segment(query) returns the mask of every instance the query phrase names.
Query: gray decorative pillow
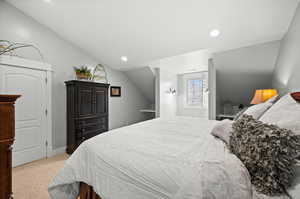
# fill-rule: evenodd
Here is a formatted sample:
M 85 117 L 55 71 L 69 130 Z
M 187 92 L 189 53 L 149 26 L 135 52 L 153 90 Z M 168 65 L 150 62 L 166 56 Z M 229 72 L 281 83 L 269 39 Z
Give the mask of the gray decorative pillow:
M 234 154 L 242 161 L 248 170 L 251 176 L 251 181 L 258 192 L 272 196 L 279 194 L 286 193 L 286 189 L 290 186 L 294 177 L 294 167 L 296 162 L 296 158 L 300 151 L 300 136 L 295 134 L 290 130 L 279 128 L 278 126 L 266 124 L 260 121 L 255 120 L 252 116 L 247 115 L 243 115 L 239 120 L 233 123 L 232 128 L 233 130 L 230 137 L 229 144 L 229 149 Z
M 211 134 L 225 142 L 227 144 L 229 144 L 229 138 L 232 131 L 232 125 L 233 121 L 226 119 L 221 121 L 215 125 L 211 133 Z

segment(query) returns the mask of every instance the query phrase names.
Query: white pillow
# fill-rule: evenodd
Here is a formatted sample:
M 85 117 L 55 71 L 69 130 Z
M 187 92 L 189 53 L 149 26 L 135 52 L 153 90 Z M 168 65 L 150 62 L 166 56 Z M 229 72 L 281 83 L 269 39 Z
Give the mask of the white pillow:
M 295 100 L 293 98 L 290 94 L 287 94 L 280 99 L 262 116 L 259 120 L 265 123 L 273 124 L 277 125 L 282 128 L 285 128 L 291 130 L 295 133 L 300 135 L 300 104 Z
M 274 104 L 280 97 L 278 96 L 280 95 L 276 95 L 266 101 L 267 102 Z
M 253 116 L 254 119 L 259 119 L 273 104 L 269 102 L 264 102 L 266 103 L 262 103 L 260 104 L 254 105 L 248 108 L 243 114 L 249 115 Z

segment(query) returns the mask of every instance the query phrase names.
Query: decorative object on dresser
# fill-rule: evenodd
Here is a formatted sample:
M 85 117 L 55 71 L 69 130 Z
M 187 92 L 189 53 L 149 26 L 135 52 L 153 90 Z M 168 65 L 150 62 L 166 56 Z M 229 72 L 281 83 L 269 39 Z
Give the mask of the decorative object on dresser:
M 92 77 L 92 81 L 98 82 L 101 83 L 108 83 L 107 76 L 105 69 L 105 67 L 103 65 L 100 64 L 96 65 L 96 66 L 93 71 Z
M 81 81 L 74 80 L 65 82 L 67 89 L 67 153 L 69 154 L 73 153 L 80 144 L 87 139 L 102 133 L 108 130 L 108 90 L 109 84 Z
M 0 152 L 0 199 L 8 199 L 12 198 L 12 145 L 14 141 L 15 133 L 15 111 L 14 104 L 16 100 L 21 95 L 0 95 Z
M 121 87 L 117 86 L 111 86 L 110 89 L 110 96 L 113 97 L 121 97 Z
M 79 80 L 91 80 L 92 76 L 91 69 L 90 69 L 86 66 L 82 66 L 80 67 L 74 67 L 74 70 L 76 74 L 76 78 Z
M 83 66 L 77 67 L 73 67 L 76 75 L 76 79 L 78 80 L 91 81 L 101 83 L 108 83 L 107 76 L 105 69 L 105 67 L 100 64 L 99 64 L 94 67 Z

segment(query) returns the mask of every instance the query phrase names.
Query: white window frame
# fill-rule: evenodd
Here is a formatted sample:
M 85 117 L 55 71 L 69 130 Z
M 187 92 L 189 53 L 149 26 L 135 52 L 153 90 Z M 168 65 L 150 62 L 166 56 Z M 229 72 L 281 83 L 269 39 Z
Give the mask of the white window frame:
M 189 105 L 187 102 L 187 97 L 188 93 L 187 92 L 187 88 L 188 80 L 199 79 L 204 81 L 206 79 L 203 77 L 203 73 L 207 73 L 208 76 L 208 71 L 204 70 L 205 71 L 199 71 L 191 73 L 184 73 L 182 79 L 182 92 L 181 92 L 183 107 L 185 109 L 208 109 L 208 100 L 205 95 L 201 96 L 203 97 L 203 104 L 199 106 L 195 105 Z M 205 92 L 206 88 L 208 91 L 208 88 L 204 87 L 203 88 Z M 207 80 L 206 84 L 208 84 L 208 77 L 207 75 Z M 205 84 L 201 85 L 204 86 Z
M 188 99 L 189 98 L 188 91 L 188 85 L 190 80 L 198 80 L 202 81 L 202 90 L 204 89 L 203 86 L 203 80 L 200 78 L 194 77 L 196 78 L 189 78 L 185 79 L 185 85 L 184 89 L 185 93 L 185 107 L 188 108 L 202 108 L 203 106 L 203 104 L 199 105 L 195 104 L 189 104 Z M 204 99 L 203 98 L 203 94 L 202 97 L 202 103 Z

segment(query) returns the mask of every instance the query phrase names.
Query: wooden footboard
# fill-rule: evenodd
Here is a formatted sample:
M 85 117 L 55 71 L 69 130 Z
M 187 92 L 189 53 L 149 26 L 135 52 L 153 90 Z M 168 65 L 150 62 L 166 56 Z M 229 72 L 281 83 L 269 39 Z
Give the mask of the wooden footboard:
M 101 199 L 101 197 L 97 195 L 94 191 L 92 186 L 88 185 L 85 183 L 81 182 L 80 185 L 80 194 L 79 199 Z

